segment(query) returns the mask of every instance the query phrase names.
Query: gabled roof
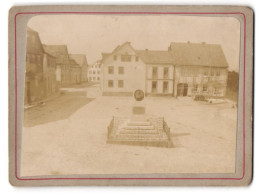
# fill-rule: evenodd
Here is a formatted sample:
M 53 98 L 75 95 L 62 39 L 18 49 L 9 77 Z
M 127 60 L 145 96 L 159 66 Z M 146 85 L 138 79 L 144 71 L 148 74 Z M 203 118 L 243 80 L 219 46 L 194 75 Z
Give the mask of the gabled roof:
M 171 52 L 167 51 L 149 50 L 136 50 L 136 52 L 140 58 L 141 58 L 144 63 L 153 64 L 172 64 L 174 61 L 173 54 Z
M 195 66 L 218 67 L 229 67 L 227 62 L 221 46 L 217 44 L 195 43 L 171 43 L 169 49 L 164 51 L 162 50 L 136 50 L 131 46 L 130 42 L 126 42 L 123 44 L 118 46 L 110 53 L 102 53 L 102 61 L 111 55 L 119 51 L 124 45 L 129 44 L 133 50 L 140 58 L 144 63 L 149 64 L 167 64 L 176 65 Z
M 60 55 L 68 55 L 68 50 L 66 45 L 43 45 L 45 50 L 47 50 L 45 51 L 57 57 Z
M 207 66 L 212 67 L 210 66 L 219 67 L 228 67 L 228 63 L 227 62 L 221 46 L 221 45 L 216 44 L 196 43 L 191 43 L 187 42 L 189 43 L 171 43 L 169 49 L 169 50 L 173 55 L 174 61 L 173 59 L 173 64 L 175 65 L 179 65 L 200 66 Z
M 44 50 L 43 49 L 42 43 L 39 36 L 38 32 L 37 32 L 29 27 L 27 27 L 27 38 L 26 51 L 27 53 L 36 54 L 43 54 Z
M 70 58 L 74 59 L 77 63 L 78 64 L 81 66 L 85 65 L 84 64 L 84 62 L 86 66 L 87 64 L 87 62 L 86 55 L 82 54 L 70 54 Z
M 80 67 L 80 66 L 74 59 L 70 58 L 69 60 L 71 68 L 72 67 Z
M 134 52 L 135 50 L 132 46 L 130 42 L 127 41 L 125 42 L 121 45 L 119 45 L 110 53 L 101 53 L 102 57 L 101 62 L 102 62 L 109 56 L 116 53 L 116 52 L 121 51 L 119 50 L 125 46 L 125 45 L 129 45 L 132 49 Z
M 44 51 L 49 54 L 56 57 L 56 63 L 62 63 L 60 64 L 67 63 L 68 63 L 69 59 L 69 57 L 68 50 L 66 45 L 43 45 Z

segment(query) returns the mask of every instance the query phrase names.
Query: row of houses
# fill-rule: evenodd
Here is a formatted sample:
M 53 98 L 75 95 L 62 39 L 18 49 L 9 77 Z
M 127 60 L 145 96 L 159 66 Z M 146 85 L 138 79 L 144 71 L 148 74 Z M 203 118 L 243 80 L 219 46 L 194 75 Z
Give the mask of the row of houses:
M 83 54 L 69 54 L 68 49 L 66 45 L 46 45 L 41 42 L 38 32 L 35 31 L 28 27 L 27 30 L 26 62 L 25 86 L 25 90 L 24 99 L 25 104 L 29 104 L 40 101 L 57 94 L 59 91 L 60 87 L 65 87 L 72 84 L 79 84 L 88 81 L 88 66 L 86 56 Z
M 131 95 L 137 89 L 142 89 L 147 96 L 169 95 L 170 96 L 192 96 L 196 95 L 213 96 L 225 96 L 227 84 L 228 66 L 226 59 L 221 46 L 216 44 L 196 43 L 171 43 L 167 50 L 137 50 L 133 48 L 130 42 L 126 42 L 123 44 L 118 46 L 110 53 L 102 53 L 102 59 L 100 83 L 103 95 Z

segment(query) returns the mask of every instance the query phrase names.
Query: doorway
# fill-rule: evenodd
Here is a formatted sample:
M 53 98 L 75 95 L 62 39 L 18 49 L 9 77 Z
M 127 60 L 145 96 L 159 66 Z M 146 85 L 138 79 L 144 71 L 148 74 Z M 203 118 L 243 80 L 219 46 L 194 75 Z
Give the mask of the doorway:
M 184 83 L 179 83 L 177 86 L 177 96 L 187 96 L 188 90 L 188 84 Z

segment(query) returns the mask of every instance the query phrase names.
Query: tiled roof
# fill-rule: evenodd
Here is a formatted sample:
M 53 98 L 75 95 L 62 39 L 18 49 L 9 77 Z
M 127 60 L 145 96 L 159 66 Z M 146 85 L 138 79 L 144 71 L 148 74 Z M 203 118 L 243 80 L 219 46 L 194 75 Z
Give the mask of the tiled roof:
M 154 50 L 134 50 L 143 62 L 147 64 L 166 64 L 179 65 L 192 66 L 225 67 L 229 67 L 227 62 L 221 46 L 216 44 L 196 43 L 191 43 L 171 43 L 170 47 L 169 47 L 168 51 Z M 128 42 L 126 42 L 120 46 L 118 46 L 114 49 L 112 53 L 102 53 L 102 61 L 110 55 L 118 51 L 126 44 L 131 44 Z
M 71 68 L 72 67 L 80 67 L 80 66 L 74 59 L 70 58 L 69 60 Z
M 227 62 L 221 46 L 216 44 L 196 43 L 171 43 L 169 50 L 173 55 L 174 61 L 173 59 L 173 64 L 176 65 L 181 65 L 200 66 L 205 66 L 224 67 L 228 67 L 228 63 Z
M 26 51 L 27 53 L 36 54 L 43 54 L 44 51 L 43 50 L 42 42 L 41 42 L 38 32 L 37 32 L 29 27 L 27 27 L 27 38 Z
M 82 54 L 70 54 L 70 58 L 74 59 L 77 63 L 78 64 L 81 66 L 85 65 L 84 64 L 84 62 L 86 66 L 87 64 L 87 62 L 86 55 Z
M 49 54 L 56 57 L 56 63 L 65 64 L 69 62 L 69 56 L 68 52 L 67 47 L 66 45 L 43 45 L 44 51 Z
M 172 52 L 166 51 L 147 50 L 136 50 L 136 52 L 138 55 L 142 60 L 145 63 L 152 64 L 150 63 L 163 64 L 171 64 L 175 61 L 174 60 Z

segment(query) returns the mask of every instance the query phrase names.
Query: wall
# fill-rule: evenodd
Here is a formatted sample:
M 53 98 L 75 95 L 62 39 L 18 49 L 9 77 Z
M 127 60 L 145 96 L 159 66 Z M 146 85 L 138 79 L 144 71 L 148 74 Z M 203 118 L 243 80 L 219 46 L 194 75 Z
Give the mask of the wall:
M 173 84 L 174 70 L 174 66 L 172 65 L 157 64 L 159 65 L 153 64 L 148 64 L 146 68 L 147 69 L 146 74 L 146 93 L 149 94 L 169 95 L 173 94 Z M 152 82 L 155 81 L 157 82 L 157 92 L 152 92 Z M 157 67 L 157 78 L 153 78 L 152 74 L 153 70 L 153 67 Z M 165 92 L 163 92 L 163 82 L 168 82 L 168 90 Z M 164 68 L 168 68 L 168 76 L 166 79 L 164 76 Z
M 125 45 L 120 51 L 113 55 L 109 56 L 104 60 L 103 64 L 102 73 L 103 71 L 102 86 L 103 93 L 107 93 L 111 92 L 113 93 L 117 92 L 122 93 L 132 93 L 137 89 L 141 89 L 145 92 L 145 75 L 146 67 L 139 57 L 138 56 L 138 61 L 136 61 L 136 55 L 135 53 L 129 45 Z M 131 56 L 131 61 L 129 62 L 121 61 L 121 55 L 127 54 L 126 53 Z M 114 73 L 109 75 L 108 71 L 108 67 L 113 65 L 114 69 Z M 118 85 L 118 80 L 123 80 L 124 82 L 124 87 L 119 89 Z M 119 74 L 118 70 L 119 66 L 124 68 L 124 74 Z M 114 84 L 114 86 L 112 87 L 108 87 L 108 80 L 113 80 Z M 115 61 L 114 56 L 116 56 L 116 60 Z
M 188 91 L 187 95 L 190 96 L 198 95 L 215 96 L 221 96 L 221 97 L 225 96 L 227 83 L 227 68 L 207 67 L 200 67 L 176 66 L 175 71 L 175 75 L 174 96 L 177 96 L 177 92 L 178 84 L 183 83 L 187 84 L 188 86 Z M 207 85 L 207 90 L 203 92 L 203 85 Z M 198 87 L 197 91 L 192 90 L 196 84 Z M 220 72 L 219 76 L 216 72 Z M 205 76 L 205 72 L 209 72 L 206 74 Z M 214 90 L 217 89 L 218 91 Z M 210 73 L 213 72 L 212 74 Z

